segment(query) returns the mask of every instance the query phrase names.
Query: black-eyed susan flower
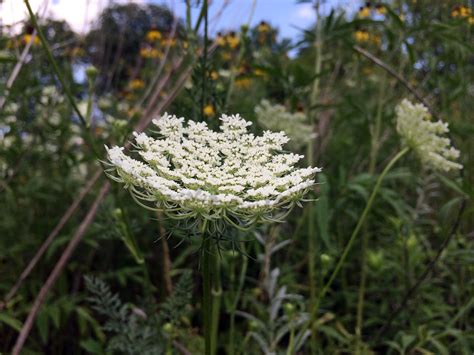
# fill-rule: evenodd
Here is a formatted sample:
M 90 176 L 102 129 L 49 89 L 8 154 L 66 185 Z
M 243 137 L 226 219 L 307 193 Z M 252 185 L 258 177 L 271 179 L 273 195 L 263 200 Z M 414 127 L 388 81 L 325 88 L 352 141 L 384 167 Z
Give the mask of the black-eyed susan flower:
M 145 36 L 147 41 L 150 42 L 155 42 L 161 39 L 162 37 L 162 36 L 161 32 L 155 29 L 151 29 L 153 30 L 148 31 Z
M 240 43 L 240 38 L 236 35 L 237 34 L 233 31 L 226 35 L 226 41 L 230 48 L 234 49 L 238 47 Z
M 222 51 L 221 56 L 224 61 L 228 61 L 230 60 L 232 56 L 230 55 L 232 54 L 226 51 L 224 52 L 223 53 Z
M 367 30 L 363 29 L 359 29 L 354 32 L 354 37 L 357 42 L 368 42 L 370 38 L 369 32 Z
M 222 47 L 226 45 L 226 40 L 224 36 L 223 36 L 221 32 L 218 32 L 216 37 L 215 41 L 218 46 Z
M 130 89 L 133 90 L 139 90 L 144 88 L 145 84 L 143 80 L 139 79 L 133 79 L 129 84 Z
M 219 75 L 217 71 L 213 70 L 214 71 L 211 71 L 209 75 L 212 80 L 217 80 L 219 77 Z
M 255 68 L 257 69 L 254 69 L 254 75 L 258 77 L 262 77 L 266 76 L 266 72 L 263 70 L 259 68 Z
M 261 21 L 257 28 L 257 31 L 260 33 L 266 33 L 270 31 L 271 29 L 269 25 L 265 21 Z
M 31 34 L 24 34 L 22 40 L 24 44 L 28 44 L 31 40 L 32 42 L 33 40 L 32 45 L 36 45 L 35 46 L 40 44 L 40 40 L 39 40 L 38 36 L 34 36 Z
M 469 18 L 471 15 L 471 11 L 469 7 L 462 5 L 457 5 L 453 7 L 451 13 L 451 17 L 456 18 Z
M 176 45 L 176 39 L 174 38 L 163 38 L 161 41 L 161 45 L 165 47 L 168 46 L 172 48 L 173 47 Z
M 208 104 L 203 108 L 203 114 L 208 117 L 211 117 L 215 115 L 215 110 L 213 106 L 214 105 Z
M 375 10 L 377 14 L 381 15 L 385 15 L 387 13 L 387 9 L 385 5 L 381 4 L 377 4 L 375 7 Z
M 370 4 L 371 3 L 368 3 L 364 6 L 359 8 L 358 15 L 359 18 L 365 18 L 369 17 L 371 13 Z
M 381 36 L 377 34 L 374 34 L 370 36 L 370 41 L 374 44 L 378 46 L 381 44 L 382 40 L 381 41 Z
M 142 47 L 140 50 L 140 56 L 144 58 L 161 58 L 163 57 L 163 53 L 157 49 L 156 48 L 148 47 Z
M 246 77 L 241 77 L 243 78 L 237 78 L 235 81 L 235 85 L 237 88 L 242 90 L 247 89 L 251 87 L 252 81 L 251 79 Z

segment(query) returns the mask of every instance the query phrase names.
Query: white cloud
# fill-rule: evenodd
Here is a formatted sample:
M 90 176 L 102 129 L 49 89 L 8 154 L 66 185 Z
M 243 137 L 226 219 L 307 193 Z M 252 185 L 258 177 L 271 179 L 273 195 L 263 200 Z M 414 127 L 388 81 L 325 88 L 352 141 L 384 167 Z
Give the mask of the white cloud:
M 298 20 L 306 22 L 311 22 L 315 20 L 315 11 L 312 5 L 307 3 L 299 5 L 298 6 L 294 15 L 295 20 Z
M 109 0 L 29 0 L 30 4 L 34 12 L 39 14 L 40 17 L 48 17 L 65 20 L 69 23 L 73 30 L 80 33 L 84 33 L 89 29 L 91 22 L 95 20 L 102 9 L 108 5 Z M 27 10 L 23 1 L 17 0 L 4 0 L 1 9 L 1 14 L 4 25 L 14 25 L 11 32 L 16 32 L 20 31 L 22 27 L 21 22 L 28 18 Z M 116 2 L 121 3 L 131 2 L 144 3 L 146 0 L 121 0 Z

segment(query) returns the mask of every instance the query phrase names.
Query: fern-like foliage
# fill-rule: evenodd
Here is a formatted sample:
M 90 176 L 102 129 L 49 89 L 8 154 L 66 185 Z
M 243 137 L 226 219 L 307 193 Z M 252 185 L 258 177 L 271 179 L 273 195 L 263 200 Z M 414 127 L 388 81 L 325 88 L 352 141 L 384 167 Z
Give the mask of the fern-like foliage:
M 86 276 L 85 281 L 86 287 L 92 296 L 87 299 L 96 311 L 108 319 L 103 327 L 103 329 L 112 335 L 108 343 L 107 350 L 113 353 L 128 354 L 132 355 L 139 354 L 162 354 L 164 350 L 162 346 L 165 342 L 159 330 L 161 329 L 157 321 L 156 317 L 149 317 L 141 310 L 128 304 L 123 304 L 117 294 L 113 294 L 108 286 L 101 279 Z
M 190 311 L 188 306 L 191 301 L 193 284 L 192 281 L 192 273 L 188 271 L 182 275 L 176 284 L 172 296 L 167 298 L 159 307 L 159 318 L 162 323 L 168 322 L 177 325 L 182 319 L 188 315 Z
M 163 325 L 167 323 L 178 325 L 189 315 L 190 310 L 188 306 L 192 296 L 192 272 L 185 272 L 177 282 L 173 294 L 159 306 L 159 312 L 151 311 L 149 316 L 142 310 L 130 304 L 123 304 L 118 295 L 113 293 L 105 282 L 97 278 L 85 276 L 85 285 L 91 296 L 87 298 L 94 310 L 107 319 L 102 329 L 111 335 L 108 342 L 107 350 L 113 353 L 128 354 L 132 355 L 139 354 L 164 354 L 164 345 L 168 341 L 162 331 Z M 150 305 L 149 310 L 157 309 L 156 305 Z

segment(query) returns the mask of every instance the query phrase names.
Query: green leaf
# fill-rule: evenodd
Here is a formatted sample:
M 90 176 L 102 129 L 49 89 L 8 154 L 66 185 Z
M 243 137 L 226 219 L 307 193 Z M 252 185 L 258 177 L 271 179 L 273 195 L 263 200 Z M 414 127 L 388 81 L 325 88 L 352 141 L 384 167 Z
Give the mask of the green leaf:
M 22 323 L 18 320 L 4 313 L 0 313 L 0 322 L 2 322 L 8 325 L 19 332 L 20 331 L 22 327 Z
M 49 315 L 48 317 L 47 309 L 43 308 L 39 313 L 36 320 L 36 324 L 43 344 L 46 344 L 48 340 L 49 334 Z
M 17 61 L 14 55 L 13 55 L 9 52 L 4 50 L 0 50 L 0 63 L 13 63 Z
M 92 339 L 88 339 L 80 342 L 80 346 L 89 353 L 94 354 L 103 354 L 105 353 L 103 348 L 101 344 L 98 342 Z
M 329 185 L 328 180 L 325 174 L 320 173 L 318 183 L 319 181 L 320 194 L 318 200 L 315 205 L 317 221 L 320 236 L 324 243 L 327 249 L 331 249 L 331 246 L 328 229 L 329 229 Z

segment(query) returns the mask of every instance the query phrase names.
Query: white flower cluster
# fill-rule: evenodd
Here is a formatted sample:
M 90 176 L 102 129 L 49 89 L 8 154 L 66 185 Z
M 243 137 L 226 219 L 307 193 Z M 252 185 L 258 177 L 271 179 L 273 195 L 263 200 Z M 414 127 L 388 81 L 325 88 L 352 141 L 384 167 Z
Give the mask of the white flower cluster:
M 396 108 L 397 122 L 397 130 L 403 140 L 404 144 L 414 150 L 423 164 L 432 169 L 445 171 L 461 169 L 462 165 L 454 161 L 459 158 L 460 152 L 452 146 L 449 138 L 443 137 L 443 135 L 449 132 L 448 124 L 442 121 L 432 122 L 430 114 L 425 106 L 421 104 L 414 104 L 405 98 Z
M 277 104 L 273 105 L 267 100 L 262 100 L 260 104 L 254 109 L 259 123 L 263 128 L 275 131 L 284 131 L 291 140 L 289 144 L 291 148 L 298 150 L 304 147 L 309 141 L 315 137 L 311 125 L 306 123 L 307 119 L 305 114 L 300 112 L 292 113 L 286 110 L 286 108 L 282 105 Z
M 315 182 L 313 178 L 320 168 L 298 168 L 294 166 L 303 156 L 290 153 L 281 153 L 282 146 L 289 141 L 284 133 L 265 131 L 261 137 L 248 133 L 247 128 L 251 123 L 237 115 L 221 117 L 220 132 L 210 130 L 206 123 L 190 121 L 185 126 L 184 119 L 166 114 L 159 119 L 152 122 L 158 127 L 159 138 L 155 139 L 144 133 L 135 133 L 135 146 L 143 162 L 125 155 L 121 147 L 108 148 L 108 158 L 116 174 L 111 175 L 115 180 L 124 183 L 138 199 L 153 203 L 158 208 L 174 218 L 182 218 L 202 216 L 211 220 L 232 217 L 247 225 L 259 219 L 271 218 L 276 211 L 284 207 L 291 207 L 300 200 Z

